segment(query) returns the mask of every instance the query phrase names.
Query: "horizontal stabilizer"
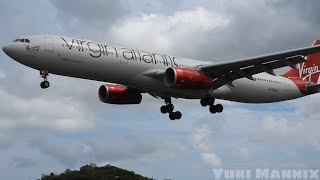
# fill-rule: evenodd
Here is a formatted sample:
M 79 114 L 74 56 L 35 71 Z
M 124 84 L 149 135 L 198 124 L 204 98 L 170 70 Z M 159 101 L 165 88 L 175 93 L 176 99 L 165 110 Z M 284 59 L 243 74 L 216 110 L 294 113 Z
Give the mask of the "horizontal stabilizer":
M 306 87 L 307 91 L 312 94 L 317 93 L 319 93 L 320 91 L 320 84 L 316 84 L 318 85 L 310 85 Z

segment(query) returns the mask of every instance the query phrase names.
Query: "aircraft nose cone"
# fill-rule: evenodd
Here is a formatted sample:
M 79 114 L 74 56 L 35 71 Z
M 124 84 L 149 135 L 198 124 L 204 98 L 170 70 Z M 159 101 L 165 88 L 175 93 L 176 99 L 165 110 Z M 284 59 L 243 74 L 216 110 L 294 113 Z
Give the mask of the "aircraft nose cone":
M 2 50 L 10 57 L 12 57 L 13 53 L 14 55 L 12 47 L 10 45 L 6 45 L 2 47 Z
M 5 46 L 3 46 L 2 49 L 7 55 L 8 49 L 9 51 L 9 46 L 7 45 Z

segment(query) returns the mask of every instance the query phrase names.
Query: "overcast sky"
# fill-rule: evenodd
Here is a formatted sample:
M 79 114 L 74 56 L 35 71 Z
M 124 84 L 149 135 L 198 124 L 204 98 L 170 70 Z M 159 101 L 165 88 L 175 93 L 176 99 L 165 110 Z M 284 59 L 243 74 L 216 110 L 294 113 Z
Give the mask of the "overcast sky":
M 184 115 L 182 120 L 171 122 L 166 115 L 162 115 L 159 110 L 163 102 L 144 94 L 142 104 L 135 106 L 116 106 L 100 103 L 97 97 L 98 87 L 104 83 L 50 75 L 51 88 L 44 90 L 40 89 L 39 84 L 41 80 L 37 71 L 28 68 L 12 60 L 1 51 L 0 82 L 0 178 L 14 180 L 40 178 L 42 173 L 59 173 L 67 168 L 76 169 L 91 162 L 101 165 L 110 164 L 129 169 L 146 176 L 162 179 L 167 178 L 188 180 L 197 179 L 206 180 L 213 179 L 212 168 L 238 169 L 254 168 L 303 168 L 319 168 L 320 164 L 317 158 L 320 154 L 320 112 L 320 95 L 314 95 L 293 101 L 262 105 L 250 105 L 233 102 L 218 101 L 226 106 L 224 113 L 212 116 L 206 108 L 201 107 L 197 100 L 173 100 L 176 106 Z M 218 62 L 307 46 L 311 45 L 315 39 L 320 38 L 319 0 L 304 1 L 296 0 L 214 0 L 81 0 L 30 0 L 26 1 L 12 0 L 0 2 L 0 45 L 2 46 L 23 35 L 36 34 L 56 34 L 89 39 L 112 44 L 202 60 Z

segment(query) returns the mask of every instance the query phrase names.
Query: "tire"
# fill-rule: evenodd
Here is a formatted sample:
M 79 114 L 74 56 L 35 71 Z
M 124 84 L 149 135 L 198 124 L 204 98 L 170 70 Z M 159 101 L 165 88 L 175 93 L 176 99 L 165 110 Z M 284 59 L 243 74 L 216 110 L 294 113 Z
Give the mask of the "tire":
M 175 119 L 181 119 L 182 115 L 183 114 L 179 111 L 178 111 L 174 113 Z
M 176 118 L 175 119 L 175 114 L 176 113 L 172 112 L 168 114 L 170 115 L 169 116 L 170 120 L 175 120 Z
M 44 87 L 47 88 L 50 86 L 50 83 L 47 81 L 42 82 L 44 83 Z
M 215 107 L 216 112 L 220 113 L 223 112 L 223 105 L 219 104 L 218 103 Z
M 213 98 L 209 98 L 207 101 L 207 104 L 210 105 L 214 105 L 215 100 Z
M 40 85 L 41 88 L 44 89 L 45 89 L 45 87 L 44 82 L 41 82 Z
M 160 112 L 164 114 L 168 113 L 168 111 L 167 106 L 161 106 L 160 111 L 162 111 Z
M 47 81 L 44 81 L 40 83 L 40 87 L 43 89 L 47 89 L 50 85 L 51 84 Z
M 167 112 L 171 113 L 172 111 L 173 113 L 174 108 L 173 104 L 169 104 L 165 107 L 167 107 Z
M 209 109 L 212 114 L 215 114 L 216 113 L 216 109 L 215 105 L 211 105 Z
M 201 106 L 206 107 L 208 105 L 208 101 L 207 98 L 202 98 L 200 101 Z

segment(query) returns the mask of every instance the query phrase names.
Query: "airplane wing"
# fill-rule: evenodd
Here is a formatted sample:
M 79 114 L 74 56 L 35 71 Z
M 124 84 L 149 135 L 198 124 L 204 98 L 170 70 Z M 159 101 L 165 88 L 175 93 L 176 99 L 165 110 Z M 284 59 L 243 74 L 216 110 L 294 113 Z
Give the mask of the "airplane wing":
M 305 60 L 303 56 L 320 52 L 320 45 L 309 47 L 304 48 L 281 52 L 254 57 L 242 59 L 226 62 L 211 64 L 207 64 L 200 67 L 200 70 L 205 72 L 209 74 L 214 80 L 213 89 L 216 89 L 222 86 L 227 84 L 231 86 L 234 86 L 232 82 L 237 79 L 243 78 L 247 78 L 253 80 L 252 75 L 257 74 L 262 72 L 266 72 L 270 74 L 275 75 L 273 70 L 279 68 L 289 66 L 296 69 L 296 64 L 304 62 Z
M 152 77 L 161 81 L 163 81 L 164 77 L 165 70 L 159 69 L 151 69 L 146 71 L 140 74 L 142 75 Z

